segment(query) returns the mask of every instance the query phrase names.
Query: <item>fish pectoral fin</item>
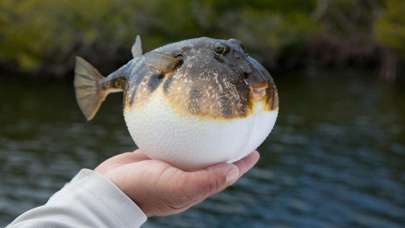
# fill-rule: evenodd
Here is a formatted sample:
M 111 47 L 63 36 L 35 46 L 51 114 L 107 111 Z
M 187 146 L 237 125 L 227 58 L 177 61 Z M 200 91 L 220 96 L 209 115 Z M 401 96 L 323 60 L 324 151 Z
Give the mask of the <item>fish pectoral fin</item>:
M 105 78 L 100 74 L 98 70 L 85 60 L 80 57 L 76 57 L 74 84 L 76 96 L 77 101 L 82 112 L 85 116 L 88 121 L 92 119 L 95 115 L 102 103 L 105 99 L 108 94 L 107 91 L 103 90 L 99 85 L 100 80 Z
M 142 44 L 141 39 L 139 35 L 138 36 L 137 34 L 136 39 L 131 49 L 131 51 L 134 59 L 135 58 L 142 56 L 143 52 L 142 48 Z
M 175 70 L 179 65 L 182 61 L 183 60 L 166 54 L 154 51 L 152 51 L 145 54 L 145 64 L 150 67 L 157 69 L 158 71 L 162 73 L 166 73 Z

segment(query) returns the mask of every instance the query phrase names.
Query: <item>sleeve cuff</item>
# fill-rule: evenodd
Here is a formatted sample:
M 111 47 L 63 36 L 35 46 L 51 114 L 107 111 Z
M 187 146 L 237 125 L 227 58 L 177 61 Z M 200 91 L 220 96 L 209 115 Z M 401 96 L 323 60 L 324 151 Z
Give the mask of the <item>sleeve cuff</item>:
M 80 189 L 80 192 L 87 194 L 95 199 L 95 202 L 104 210 L 103 214 L 115 217 L 114 221 L 118 226 L 116 227 L 140 227 L 148 219 L 141 209 L 124 193 L 113 183 L 109 180 L 95 171 L 87 169 L 82 169 L 71 181 L 65 188 L 73 189 Z M 57 197 L 56 193 L 55 197 Z

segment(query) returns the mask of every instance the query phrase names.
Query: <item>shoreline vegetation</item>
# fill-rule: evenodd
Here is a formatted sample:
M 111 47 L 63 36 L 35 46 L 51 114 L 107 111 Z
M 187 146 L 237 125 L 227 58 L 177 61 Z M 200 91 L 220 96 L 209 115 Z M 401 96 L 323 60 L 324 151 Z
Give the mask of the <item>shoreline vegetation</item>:
M 372 69 L 379 72 L 380 77 L 392 81 L 400 77 L 401 66 L 405 61 L 405 0 L 311 0 L 307 1 L 293 0 L 280 1 L 274 0 L 254 0 L 250 1 L 236 0 L 180 0 L 176 1 L 160 0 L 139 1 L 107 0 L 63 0 L 59 1 L 47 0 L 1 0 L 0 5 L 0 71 L 4 73 L 0 77 L 12 77 L 23 74 L 33 78 L 45 77 L 71 79 L 75 55 L 83 56 L 96 66 L 100 66 L 101 72 L 110 72 L 130 59 L 130 48 L 137 34 L 141 35 L 146 51 L 153 49 L 168 43 L 194 37 L 207 36 L 218 38 L 236 38 L 241 40 L 248 51 L 274 72 L 283 72 L 292 70 L 312 68 L 353 68 Z

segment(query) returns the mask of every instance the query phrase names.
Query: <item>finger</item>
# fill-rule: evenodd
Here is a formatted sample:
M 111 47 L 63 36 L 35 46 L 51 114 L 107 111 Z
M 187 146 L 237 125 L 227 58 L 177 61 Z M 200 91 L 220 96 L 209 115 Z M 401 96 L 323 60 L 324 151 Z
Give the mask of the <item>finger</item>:
M 132 152 L 128 152 L 117 155 L 111 158 L 111 161 L 119 163 L 124 164 L 135 162 L 143 160 L 149 160 L 150 158 L 145 155 L 140 149 L 138 149 Z
M 142 161 L 151 159 L 147 157 L 141 150 L 138 149 L 133 152 L 128 152 L 117 155 L 105 161 L 98 166 L 95 170 L 101 172 L 105 171 L 106 169 L 110 169 L 118 166 L 127 164 Z
M 183 187 L 185 191 L 191 195 L 193 195 L 201 197 L 205 197 L 214 193 L 221 191 L 227 187 L 235 182 L 239 178 L 240 174 L 239 168 L 233 164 L 222 163 L 207 168 L 202 170 L 191 172 L 185 172 L 185 181 Z
M 256 151 L 254 151 L 242 159 L 233 163 L 235 165 L 239 168 L 240 176 L 244 175 L 248 170 L 249 170 L 256 164 L 260 157 L 260 154 Z

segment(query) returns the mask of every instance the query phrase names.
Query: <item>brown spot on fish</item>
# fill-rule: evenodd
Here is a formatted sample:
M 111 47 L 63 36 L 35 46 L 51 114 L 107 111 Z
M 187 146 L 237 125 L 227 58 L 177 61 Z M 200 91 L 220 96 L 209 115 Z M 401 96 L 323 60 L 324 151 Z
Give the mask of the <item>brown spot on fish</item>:
M 232 105 L 228 97 L 224 96 L 222 96 L 219 98 L 219 102 L 220 104 L 223 117 L 227 118 L 232 117 L 233 111 Z
M 219 55 L 218 54 L 214 54 L 214 57 L 218 62 L 223 63 L 224 63 L 224 59 Z
M 114 82 L 113 87 L 118 89 L 119 88 L 124 89 L 125 83 L 125 78 L 120 78 L 115 80 L 114 79 L 113 84 Z
M 276 86 L 275 87 L 274 83 L 269 83 L 269 85 L 267 89 L 266 88 L 265 105 L 266 103 L 265 107 L 267 111 L 272 111 L 277 110 L 279 106 L 279 102 L 278 93 Z
M 164 75 L 162 74 L 155 74 L 149 77 L 149 82 L 148 80 L 147 86 L 149 90 L 149 92 L 153 92 L 160 84 L 162 81 L 164 77 Z
M 183 65 L 184 62 L 182 58 L 183 58 L 182 54 L 180 54 L 175 57 L 179 60 L 178 61 L 174 67 L 174 69 L 176 69 L 180 67 L 182 65 Z
M 189 99 L 188 103 L 189 103 L 188 107 L 189 111 L 193 114 L 197 114 L 200 113 L 200 105 L 202 96 L 201 92 L 199 88 L 198 88 L 195 87 L 190 90 Z
M 165 93 L 167 93 L 170 87 L 171 83 L 173 80 L 173 76 L 168 76 L 164 82 L 163 85 L 163 89 Z
M 99 89 L 101 89 L 105 91 L 110 91 L 112 92 L 121 91 L 125 89 L 126 79 L 125 77 L 117 77 L 113 78 L 105 78 L 99 81 L 98 85 L 99 87 Z

